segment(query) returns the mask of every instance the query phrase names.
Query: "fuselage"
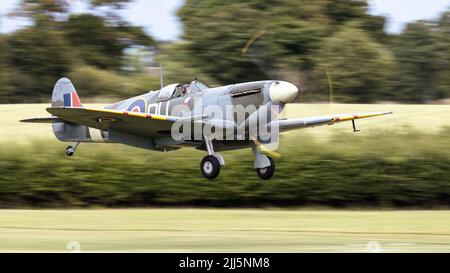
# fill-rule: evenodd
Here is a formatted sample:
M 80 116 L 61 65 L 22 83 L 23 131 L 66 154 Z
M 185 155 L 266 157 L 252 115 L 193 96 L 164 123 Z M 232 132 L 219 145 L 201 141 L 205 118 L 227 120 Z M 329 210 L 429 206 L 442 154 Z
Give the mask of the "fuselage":
M 127 132 L 122 132 L 115 130 L 100 130 L 86 126 L 67 123 L 59 123 L 53 124 L 53 130 L 57 138 L 62 141 L 85 142 L 105 142 L 120 143 L 145 149 L 165 151 L 177 149 L 183 146 L 193 146 L 199 149 L 205 149 L 203 136 L 205 132 L 203 127 L 207 126 L 214 127 L 215 134 L 219 129 L 228 134 L 230 128 L 233 135 L 228 135 L 222 139 L 216 134 L 214 138 L 216 151 L 245 148 L 252 143 L 248 134 L 249 130 L 247 123 L 255 124 L 257 116 L 262 112 L 269 114 L 273 112 L 269 108 L 276 104 L 281 112 L 285 105 L 297 95 L 298 89 L 288 82 L 269 80 L 234 84 L 211 88 L 197 81 L 193 81 L 188 85 L 174 84 L 168 85 L 159 90 L 153 91 L 108 105 L 105 109 L 127 112 L 135 112 L 161 116 L 178 117 L 201 117 L 197 121 L 192 123 L 194 127 L 200 123 L 202 127 L 200 131 L 193 129 L 192 134 L 180 141 L 173 138 L 173 128 L 167 131 L 167 126 L 162 126 L 161 129 L 153 128 L 156 132 L 151 138 L 147 138 Z M 243 132 L 244 137 L 237 137 L 238 131 Z
M 279 105 L 282 111 L 285 104 L 292 100 L 298 94 L 298 89 L 293 85 L 287 82 L 270 80 L 267 81 L 259 81 L 235 84 L 211 88 L 197 81 L 191 82 L 186 90 L 182 89 L 187 87 L 177 83 L 168 85 L 159 90 L 150 92 L 106 106 L 105 108 L 110 109 L 151 114 L 155 115 L 174 116 L 195 116 L 209 114 L 214 111 L 213 115 L 206 118 L 213 122 L 216 120 L 222 124 L 225 121 L 231 123 L 235 127 L 239 127 L 244 121 L 261 107 L 266 105 L 275 104 Z M 230 140 L 216 141 L 216 150 L 226 150 L 243 148 L 247 147 L 251 142 L 247 139 L 242 140 Z M 161 132 L 161 137 L 169 144 L 176 146 L 191 145 L 201 149 L 206 147 L 197 147 L 203 142 L 196 140 L 171 143 L 169 132 Z M 245 112 L 245 117 L 239 117 L 235 114 L 227 115 L 229 113 L 242 112 L 243 108 Z M 217 112 L 224 113 L 218 116 Z
M 298 89 L 293 85 L 289 83 L 280 81 L 268 80 L 270 81 L 259 81 L 235 84 L 212 88 L 209 88 L 200 82 L 194 81 L 190 85 L 189 89 L 186 94 L 177 93 L 177 89 L 183 87 L 179 84 L 171 84 L 159 90 L 150 92 L 106 106 L 107 109 L 113 109 L 127 111 L 170 116 L 177 116 L 181 115 L 180 111 L 175 111 L 175 109 L 182 109 L 178 106 L 183 106 L 186 112 L 196 112 L 199 108 L 204 109 L 210 106 L 219 107 L 225 112 L 227 107 L 234 106 L 253 106 L 257 109 L 261 106 L 268 103 L 276 103 L 283 106 L 294 98 L 298 94 Z M 282 87 L 276 87 L 278 83 Z

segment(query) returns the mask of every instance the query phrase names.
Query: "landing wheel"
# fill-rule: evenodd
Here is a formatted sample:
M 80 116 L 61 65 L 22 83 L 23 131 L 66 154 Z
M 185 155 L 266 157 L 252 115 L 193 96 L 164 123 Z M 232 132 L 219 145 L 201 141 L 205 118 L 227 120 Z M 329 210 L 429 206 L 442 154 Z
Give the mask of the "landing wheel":
M 263 168 L 257 168 L 256 171 L 258 175 L 261 179 L 266 180 L 270 179 L 274 175 L 275 169 L 275 164 L 274 160 L 270 157 L 268 157 L 269 160 L 271 165 L 267 167 Z
M 200 166 L 202 175 L 206 178 L 209 179 L 213 179 L 217 177 L 219 175 L 221 166 L 219 160 L 215 157 L 210 155 L 203 158 L 203 159 Z
M 67 156 L 73 156 L 74 152 L 75 152 L 75 148 L 73 146 L 69 146 L 65 149 L 67 150 L 65 151 Z

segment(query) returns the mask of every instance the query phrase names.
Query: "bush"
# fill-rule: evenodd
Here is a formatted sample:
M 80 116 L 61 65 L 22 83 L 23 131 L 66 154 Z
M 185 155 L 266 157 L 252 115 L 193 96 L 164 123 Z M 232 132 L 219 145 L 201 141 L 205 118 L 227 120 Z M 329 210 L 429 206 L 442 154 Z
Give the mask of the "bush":
M 131 206 L 213 206 L 220 207 L 303 206 L 358 207 L 364 206 L 383 207 L 415 207 L 426 208 L 448 206 L 450 202 L 450 150 L 441 148 L 450 145 L 449 131 L 439 136 L 430 136 L 413 133 L 399 134 L 383 132 L 372 137 L 352 139 L 347 135 L 333 137 L 333 142 L 317 143 L 304 135 L 301 144 L 288 136 L 283 139 L 281 152 L 284 156 L 277 161 L 277 173 L 270 182 L 261 182 L 252 169 L 253 158 L 250 149 L 224 153 L 227 164 L 217 181 L 208 181 L 201 177 L 197 165 L 205 153 L 191 149 L 186 149 L 167 154 L 111 144 L 82 144 L 74 158 L 67 158 L 64 154 L 64 144 L 35 143 L 31 145 L 0 145 L 0 207 L 75 207 L 104 206 L 112 207 Z

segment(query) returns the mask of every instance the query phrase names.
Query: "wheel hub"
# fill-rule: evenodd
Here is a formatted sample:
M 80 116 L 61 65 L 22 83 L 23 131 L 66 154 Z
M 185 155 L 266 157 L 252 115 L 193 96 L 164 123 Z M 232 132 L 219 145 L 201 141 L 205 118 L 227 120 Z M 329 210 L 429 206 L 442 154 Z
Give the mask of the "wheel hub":
M 212 172 L 213 168 L 213 166 L 211 162 L 205 162 L 204 167 L 203 165 L 203 169 L 205 172 L 206 173 L 210 174 Z

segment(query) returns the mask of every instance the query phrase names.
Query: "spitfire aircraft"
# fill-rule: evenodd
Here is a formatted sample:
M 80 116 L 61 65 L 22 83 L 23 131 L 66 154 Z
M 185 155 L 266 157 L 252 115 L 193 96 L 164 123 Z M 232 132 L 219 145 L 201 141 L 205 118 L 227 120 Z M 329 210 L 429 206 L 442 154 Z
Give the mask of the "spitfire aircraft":
M 63 78 L 56 83 L 53 91 L 51 108 L 45 109 L 53 116 L 23 120 L 21 122 L 42 123 L 51 123 L 55 137 L 64 142 L 72 142 L 76 144 L 66 147 L 66 154 L 72 157 L 79 143 L 90 142 L 120 143 L 136 147 L 164 152 L 176 150 L 185 147 L 192 147 L 207 152 L 200 165 L 201 174 L 208 179 L 215 179 L 225 163 L 219 152 L 237 149 L 251 148 L 255 159 L 253 167 L 261 179 L 270 179 L 275 171 L 275 163 L 271 156 L 263 148 L 277 142 L 278 133 L 290 130 L 333 124 L 345 121 L 351 121 L 355 132 L 355 120 L 388 114 L 392 112 L 380 112 L 361 114 L 351 114 L 289 119 L 278 118 L 278 114 L 298 95 L 298 88 L 289 82 L 274 80 L 250 82 L 211 88 L 196 80 L 188 84 L 171 84 L 154 91 L 109 105 L 102 109 L 89 108 L 83 106 L 73 85 L 69 79 Z M 203 110 L 209 107 L 226 112 L 230 109 L 236 111 L 230 115 L 220 115 Z M 237 108 L 244 109 L 244 114 L 236 113 Z M 270 137 L 263 137 L 268 135 L 270 130 Z

